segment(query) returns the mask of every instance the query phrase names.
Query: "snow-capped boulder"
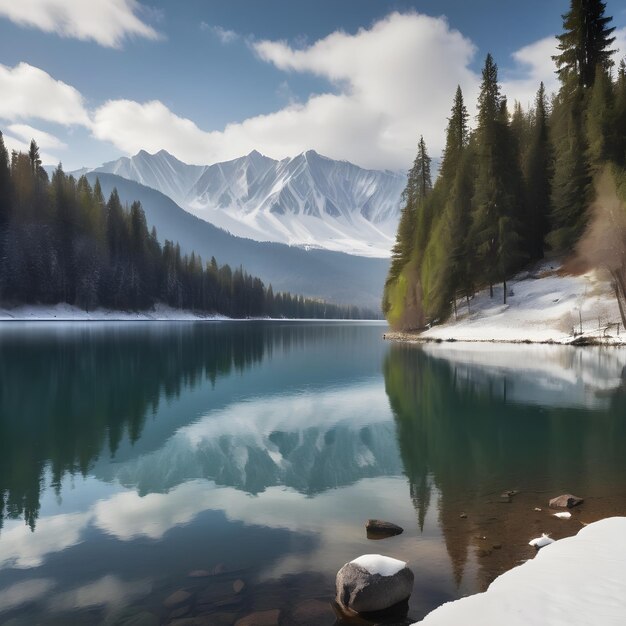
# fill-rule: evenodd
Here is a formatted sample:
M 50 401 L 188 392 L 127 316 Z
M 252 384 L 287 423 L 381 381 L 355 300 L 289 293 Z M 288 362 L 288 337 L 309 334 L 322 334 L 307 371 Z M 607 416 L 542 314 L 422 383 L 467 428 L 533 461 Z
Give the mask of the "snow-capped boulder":
M 384 556 L 374 554 L 364 555 L 344 565 L 339 571 L 336 578 L 337 602 L 343 607 L 359 613 L 382 611 L 391 607 L 409 598 L 413 588 L 414 574 L 407 566 L 406 562 Z

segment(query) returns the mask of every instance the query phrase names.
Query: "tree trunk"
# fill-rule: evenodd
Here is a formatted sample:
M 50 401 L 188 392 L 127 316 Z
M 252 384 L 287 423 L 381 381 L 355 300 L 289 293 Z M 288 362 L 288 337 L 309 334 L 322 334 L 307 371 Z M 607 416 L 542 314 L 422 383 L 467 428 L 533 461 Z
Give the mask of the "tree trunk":
M 494 296 L 493 287 L 493 283 L 490 282 L 490 298 L 493 298 Z
M 505 278 L 503 281 L 503 291 L 504 293 L 503 298 L 503 302 L 505 306 L 507 303 L 507 283 Z
M 625 312 L 622 298 L 626 299 L 626 294 L 624 291 L 624 281 L 619 278 L 618 272 L 612 271 L 614 282 L 615 295 L 618 305 L 622 322 L 626 331 L 626 310 Z
M 471 312 L 470 307 L 470 299 L 468 294 L 466 294 L 466 301 L 468 313 L 468 316 Z
M 453 300 L 454 306 L 454 310 L 455 320 L 458 320 L 458 318 L 457 303 L 456 294 L 454 294 Z

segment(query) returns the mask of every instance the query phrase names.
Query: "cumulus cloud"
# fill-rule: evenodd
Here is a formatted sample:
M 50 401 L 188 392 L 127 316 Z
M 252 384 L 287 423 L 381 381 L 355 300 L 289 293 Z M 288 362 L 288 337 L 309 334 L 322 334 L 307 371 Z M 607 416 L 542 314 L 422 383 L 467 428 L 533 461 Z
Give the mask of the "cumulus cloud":
M 193 120 L 179 116 L 160 101 L 138 102 L 124 99 L 107 101 L 89 114 L 85 110 L 80 94 L 67 85 L 54 81 L 44 72 L 23 64 L 12 70 L 4 69 L 17 82 L 17 74 L 39 72 L 38 79 L 48 84 L 54 98 L 38 98 L 47 105 L 37 108 L 26 96 L 18 102 L 0 101 L 0 116 L 13 120 L 33 114 L 47 120 L 88 125 L 97 139 L 110 142 L 129 155 L 143 149 L 153 152 L 164 149 L 188 163 L 208 164 L 238 157 L 255 149 L 275 158 L 284 158 L 312 148 L 332 158 L 349 160 L 365 167 L 406 170 L 413 159 L 419 134 L 424 136 L 432 156 L 439 156 L 444 146 L 444 132 L 456 85 L 462 86 L 472 118 L 480 81 L 480 74 L 472 69 L 477 52 L 473 43 L 459 32 L 451 28 L 444 17 L 431 17 L 412 12 L 392 14 L 353 34 L 337 31 L 309 45 L 298 47 L 282 41 L 259 41 L 248 43 L 260 61 L 271 64 L 284 73 L 309 73 L 329 82 L 327 93 L 313 94 L 303 103 L 292 98 L 280 110 L 231 123 L 219 130 L 200 129 Z M 532 103 L 540 81 L 544 81 L 549 92 L 558 87 L 551 57 L 555 48 L 555 38 L 549 37 L 519 49 L 510 59 L 495 59 L 500 65 L 504 92 L 511 102 L 518 100 L 525 106 Z M 73 113 L 53 103 L 62 96 L 71 101 Z M 224 42 L 237 34 L 220 29 Z M 0 92 L 9 93 L 3 86 L 3 69 L 0 65 Z M 200 27 L 216 32 L 219 27 L 206 24 Z M 625 30 L 618 33 L 620 40 L 626 40 Z M 34 82 L 37 77 L 29 76 L 25 83 Z
M 73 87 L 61 81 L 56 80 L 44 71 L 26 63 L 20 63 L 12 68 L 0 64 L 0 119 L 15 121 L 35 118 L 66 125 L 77 125 L 90 126 L 90 121 L 82 95 Z
M 442 131 L 456 85 L 461 84 L 473 98 L 477 78 L 468 67 L 475 52 L 474 45 L 457 31 L 451 29 L 444 18 L 434 18 L 422 15 L 393 13 L 368 29 L 361 29 L 356 34 L 334 33 L 306 48 L 295 50 L 285 43 L 262 41 L 252 45 L 259 57 L 282 70 L 313 73 L 335 83 L 338 92 L 313 95 L 305 103 L 292 103 L 275 113 L 253 117 L 242 122 L 230 124 L 221 132 L 202 132 L 191 121 L 178 117 L 159 102 L 140 104 L 126 101 L 110 102 L 99 108 L 94 118 L 94 132 L 98 138 L 111 140 L 122 150 L 133 152 L 146 146 L 146 132 L 136 132 L 138 122 L 145 129 L 141 120 L 158 120 L 158 126 L 153 126 L 147 141 L 159 141 L 153 148 L 163 148 L 190 162 L 203 163 L 236 157 L 256 148 L 273 157 L 281 158 L 312 148 L 330 156 L 374 167 L 405 168 L 413 155 L 418 136 L 423 133 L 435 152 L 442 148 Z
M 64 37 L 82 40 L 92 40 L 103 46 L 116 48 L 120 48 L 125 38 L 140 37 L 150 39 L 159 39 L 159 34 L 141 19 L 140 14 L 146 10 L 135 0 L 0 0 L 0 17 L 5 17 L 17 24 L 35 28 Z

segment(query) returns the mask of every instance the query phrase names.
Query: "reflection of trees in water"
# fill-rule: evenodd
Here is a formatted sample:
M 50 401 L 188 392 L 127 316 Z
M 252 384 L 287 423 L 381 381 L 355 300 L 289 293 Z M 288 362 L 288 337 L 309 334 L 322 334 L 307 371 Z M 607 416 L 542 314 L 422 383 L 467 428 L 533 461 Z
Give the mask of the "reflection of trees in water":
M 457 584 L 461 582 L 470 544 L 476 545 L 477 553 L 491 547 L 494 536 L 503 541 L 524 535 L 526 517 L 510 514 L 518 508 L 508 508 L 499 503 L 501 492 L 510 489 L 562 492 L 566 490 L 589 495 L 596 494 L 601 485 L 626 485 L 626 457 L 623 446 L 626 434 L 626 396 L 622 390 L 613 394 L 606 409 L 593 411 L 535 406 L 507 401 L 507 389 L 512 385 L 511 374 L 481 373 L 480 386 L 468 373 L 468 367 L 458 368 L 454 362 L 428 356 L 422 349 L 393 345 L 384 363 L 386 389 L 398 428 L 399 447 L 421 527 L 430 502 L 430 484 L 439 492 L 439 517 Z M 478 576 L 485 585 L 493 578 L 493 561 L 482 559 Z M 479 538 L 484 533 L 490 535 L 488 545 Z M 532 393 L 533 381 L 523 387 Z M 462 512 L 468 514 L 468 520 L 459 518 Z M 502 549 L 495 561 L 507 551 Z
M 161 397 L 178 397 L 184 387 L 192 388 L 207 378 L 213 385 L 217 378 L 235 369 L 244 370 L 263 358 L 267 336 L 253 332 L 244 324 L 237 325 L 231 333 L 220 332 L 216 326 L 207 324 L 202 327 L 189 325 L 160 325 L 154 328 L 109 327 L 105 329 L 94 327 L 61 331 L 42 332 L 31 328 L 33 335 L 3 333 L 0 348 L 0 525 L 4 516 L 21 517 L 33 528 L 38 514 L 44 471 L 48 466 L 54 485 L 58 486 L 65 472 L 85 474 L 107 444 L 112 457 L 125 434 L 134 442 L 139 438 L 147 415 L 156 411 Z
M 133 443 L 140 438 L 147 416 L 156 413 L 162 399 L 178 398 L 183 392 L 207 381 L 213 386 L 219 377 L 246 370 L 277 354 L 301 351 L 310 354 L 318 347 L 318 359 L 324 358 L 324 349 L 345 350 L 357 341 L 359 329 L 353 325 L 334 324 L 262 323 L 228 323 L 65 325 L 5 329 L 0 336 L 0 529 L 4 517 L 22 518 L 34 529 L 46 470 L 50 472 L 52 483 L 58 489 L 65 473 L 80 473 L 85 475 L 107 447 L 112 458 L 125 436 Z

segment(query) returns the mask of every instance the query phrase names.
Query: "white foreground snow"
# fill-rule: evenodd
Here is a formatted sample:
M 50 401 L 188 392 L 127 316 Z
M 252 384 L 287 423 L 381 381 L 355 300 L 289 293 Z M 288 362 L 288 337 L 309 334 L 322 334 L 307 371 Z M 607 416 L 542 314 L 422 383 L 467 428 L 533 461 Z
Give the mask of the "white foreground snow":
M 98 321 L 184 321 L 207 320 L 225 320 L 230 318 L 219 315 L 201 315 L 185 310 L 175 309 L 158 303 L 152 311 L 129 312 L 103 309 L 88 311 L 66 304 L 58 304 L 49 306 L 39 305 L 22 305 L 11 309 L 0 308 L 0 321 Z
M 626 622 L 626 517 L 613 517 L 596 522 L 584 528 L 575 536 L 560 540 L 540 550 L 534 558 L 498 577 L 485 593 L 477 594 L 440 606 L 419 622 L 420 626 L 449 626 L 453 624 L 466 624 L 470 626 L 623 626 Z
M 462 301 L 458 302 L 458 320 L 453 317 L 444 324 L 435 326 L 421 334 L 420 338 L 465 341 L 547 342 L 570 343 L 574 338 L 573 331 L 579 332 L 582 317 L 583 337 L 596 338 L 610 337 L 610 343 L 626 343 L 626 333 L 622 325 L 618 337 L 616 324 L 621 321 L 618 305 L 608 278 L 595 271 L 579 276 L 567 276 L 558 274 L 558 264 L 546 264 L 533 274 L 522 273 L 508 284 L 509 295 L 507 304 L 503 305 L 503 288 L 501 284 L 494 287 L 494 297 L 490 298 L 488 290 L 481 291 L 470 302 L 470 314 Z
M 350 562 L 366 570 L 373 575 L 378 574 L 381 576 L 392 576 L 396 574 L 406 567 L 406 562 L 389 557 L 377 554 L 370 554 L 366 555 L 363 555 Z

